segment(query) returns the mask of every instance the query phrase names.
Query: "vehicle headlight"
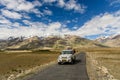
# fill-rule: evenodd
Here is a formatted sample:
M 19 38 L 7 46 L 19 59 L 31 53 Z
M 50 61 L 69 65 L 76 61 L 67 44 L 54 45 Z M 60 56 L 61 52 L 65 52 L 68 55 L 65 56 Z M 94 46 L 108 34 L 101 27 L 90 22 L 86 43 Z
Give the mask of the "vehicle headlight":
M 59 56 L 58 59 L 61 59 L 61 56 Z

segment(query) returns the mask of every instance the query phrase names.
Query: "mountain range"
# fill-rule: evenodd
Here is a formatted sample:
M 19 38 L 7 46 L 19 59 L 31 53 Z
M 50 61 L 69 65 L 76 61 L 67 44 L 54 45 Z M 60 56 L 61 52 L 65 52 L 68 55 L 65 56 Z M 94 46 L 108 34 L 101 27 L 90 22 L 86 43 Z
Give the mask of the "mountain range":
M 56 36 L 41 37 L 35 36 L 29 38 L 21 37 L 13 38 L 15 37 L 9 37 L 8 39 L 4 40 L 0 40 L 0 49 L 15 50 L 20 50 L 35 49 L 39 49 L 37 48 L 41 49 L 45 48 L 49 49 L 47 48 L 52 49 L 62 49 L 66 47 L 66 46 L 70 46 L 78 48 L 81 47 L 107 47 L 102 44 L 97 42 L 98 40 L 95 41 L 84 38 L 78 36 L 72 35 L 65 35 L 64 37 Z
M 102 44 L 106 45 L 110 47 L 120 47 L 120 34 L 116 35 L 115 35 L 107 37 L 101 37 L 95 40 L 96 41 Z

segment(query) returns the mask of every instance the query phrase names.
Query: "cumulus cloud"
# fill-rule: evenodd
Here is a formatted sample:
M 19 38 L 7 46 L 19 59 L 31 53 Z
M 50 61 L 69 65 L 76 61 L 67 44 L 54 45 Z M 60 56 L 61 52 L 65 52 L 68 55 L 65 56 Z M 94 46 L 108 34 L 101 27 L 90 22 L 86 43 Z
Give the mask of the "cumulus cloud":
M 58 6 L 60 7 L 64 7 L 65 3 L 65 0 L 58 0 Z
M 52 11 L 49 10 L 44 10 L 44 12 L 42 12 L 38 9 L 38 7 L 41 7 L 44 4 L 37 0 L 31 2 L 26 0 L 0 0 L 0 5 L 5 6 L 3 7 L 4 10 L 2 10 L 2 13 L 6 13 L 4 15 L 7 14 L 6 12 L 10 12 L 8 14 L 11 14 L 7 16 L 7 15 L 5 16 L 11 18 L 13 16 L 13 18 L 15 18 L 12 14 L 15 14 L 16 16 L 18 16 L 18 13 L 17 12 L 21 13 L 19 14 L 19 20 L 21 17 L 20 14 L 24 14 L 25 13 L 29 14 L 29 13 L 35 13 L 35 14 L 37 17 L 41 17 L 46 15 L 52 15 Z M 26 15 L 25 16 L 23 15 L 24 18 L 29 18 L 30 19 L 30 17 Z M 10 15 L 12 15 L 11 17 Z M 49 0 L 48 1 L 49 1 Z M 47 2 L 47 1 L 46 1 Z M 18 18 L 18 17 L 17 18 Z
M 21 19 L 22 15 L 16 12 L 7 10 L 2 9 L 1 11 L 2 15 L 4 15 L 6 17 L 16 19 Z
M 30 17 L 26 14 L 25 13 L 31 12 L 35 13 L 36 15 L 40 17 L 46 15 L 53 15 L 52 11 L 51 11 L 47 8 L 41 11 L 44 11 L 42 12 L 37 8 L 35 7 L 40 7 L 46 3 L 49 4 L 47 3 L 53 4 L 51 3 L 56 3 L 55 5 L 58 7 L 63 8 L 67 10 L 72 10 L 76 12 L 83 13 L 85 10 L 85 6 L 82 5 L 76 2 L 78 1 L 74 0 L 44 0 L 44 3 L 39 3 L 41 2 L 37 1 L 30 2 L 26 0 L 0 0 L 0 4 L 4 6 L 4 8 L 0 10 L 1 11 L 0 20 L 0 38 L 7 38 L 10 36 L 14 36 L 16 37 L 21 36 L 30 37 L 28 36 L 33 36 L 37 35 L 38 36 L 44 36 L 53 34 L 57 35 L 62 34 L 60 35 L 67 34 L 76 35 L 84 37 L 87 36 L 102 35 L 106 34 L 107 35 L 116 34 L 120 33 L 120 11 L 118 11 L 114 13 L 107 13 L 107 12 L 103 14 L 98 15 L 94 17 L 90 20 L 86 22 L 83 26 L 77 27 L 78 25 L 73 27 L 71 31 L 71 29 L 69 29 L 69 25 L 67 28 L 67 23 L 73 22 L 77 23 L 78 22 L 78 18 L 74 19 L 71 21 L 66 21 L 66 23 L 58 22 L 51 22 L 47 24 L 46 24 L 42 22 L 37 22 L 39 21 L 34 22 L 30 21 Z M 21 19 L 23 22 L 25 25 L 22 24 L 18 22 L 12 22 L 8 19 L 6 18 L 16 19 Z M 20 13 L 22 12 L 26 12 L 24 13 Z M 22 18 L 23 18 L 24 16 L 24 20 Z
M 19 5 L 18 1 L 14 0 L 0 0 L 0 4 L 4 6 L 8 9 L 14 9 Z M 19 0 L 19 1 L 20 1 L 21 0 Z M 13 6 L 13 4 L 14 4 L 14 5 Z
M 8 10 L 12 11 L 11 10 L 16 12 L 20 12 L 22 14 L 23 13 L 27 13 L 25 12 L 30 13 L 35 13 L 37 15 L 41 15 L 42 13 L 35 7 L 41 7 L 42 5 L 42 3 L 41 2 L 37 0 L 30 2 L 26 0 L 0 0 L 0 5 L 4 6 L 4 9 Z M 28 18 L 28 16 L 23 16 L 24 18 Z M 30 17 L 29 16 L 29 18 L 30 18 Z
M 0 25 L 3 24 L 7 24 L 7 25 L 12 23 L 4 17 L 0 15 Z
M 62 23 L 56 22 L 50 24 L 47 26 L 50 26 L 46 29 L 46 33 L 47 31 L 50 35 L 51 33 L 55 34 L 60 32 L 61 24 Z
M 56 6 L 62 8 L 64 8 L 66 10 L 74 10 L 76 12 L 80 13 L 84 13 L 86 8 L 87 7 L 76 2 L 78 1 L 75 0 L 67 0 L 69 1 L 63 0 L 43 0 L 43 2 L 48 4 L 49 2 L 49 4 L 56 3 L 57 3 Z
M 22 9 L 26 10 L 31 8 L 32 6 L 30 3 L 26 2 L 23 0 L 16 0 L 18 1 L 14 0 L 0 0 L 0 3 L 6 7 L 6 9 L 12 9 L 18 11 L 18 10 L 22 10 Z M 26 9 L 23 8 L 24 6 L 25 8 Z M 30 8 L 28 8 L 29 6 Z M 25 4 L 26 4 L 26 5 L 25 6 Z M 23 5 L 23 6 L 22 7 L 22 5 Z
M 42 6 L 42 3 L 37 0 L 36 0 L 34 1 L 33 2 L 34 7 L 35 6 L 40 6 L 38 7 Z
M 68 26 L 60 22 L 54 22 L 46 24 L 42 22 L 32 22 L 28 20 L 23 20 L 23 23 L 27 25 L 25 26 L 21 26 L 19 23 L 12 23 L 12 25 L 14 24 L 14 28 L 2 27 L 0 27 L 0 38 L 8 38 L 10 36 L 16 36 L 14 37 L 22 36 L 26 36 L 26 37 L 38 35 L 36 36 L 45 36 L 53 34 L 56 35 L 61 35 L 68 34 L 82 36 L 82 37 L 98 35 L 106 35 L 119 34 L 120 32 L 120 11 L 118 11 L 114 13 L 107 13 L 101 14 L 92 18 L 92 19 L 88 21 L 82 26 L 80 28 L 75 26 L 75 27 L 72 28 L 75 30 L 71 30 L 67 27 Z M 9 23 L 9 21 L 5 21 L 5 23 Z M 19 26 L 20 27 L 15 27 L 15 26 Z M 8 26 L 7 24 L 6 26 Z
M 44 14 L 47 15 L 52 15 L 52 11 L 48 10 L 44 10 Z
M 28 12 L 35 7 L 34 6 L 32 3 L 28 2 L 24 2 L 20 4 L 19 4 L 15 10 L 20 11 L 28 11 Z
M 59 30 L 62 28 L 62 24 L 60 22 L 56 22 L 50 23 L 48 25 L 41 22 L 33 22 L 26 20 L 22 21 L 27 24 L 28 25 L 29 25 L 29 27 L 27 26 L 20 26 L 19 23 L 14 23 L 14 26 L 18 26 L 20 27 L 9 28 L 5 27 L 1 27 L 0 30 L 0 38 L 8 38 L 10 36 L 16 36 L 14 37 L 23 36 L 27 37 L 32 36 L 47 36 L 53 34 L 57 35 L 60 34 L 61 31 Z
M 54 3 L 54 6 L 60 7 L 66 10 L 72 10 L 79 13 L 84 13 L 85 11 L 86 6 L 85 8 L 85 6 L 78 3 L 77 2 L 76 0 L 67 0 L 69 1 L 63 0 L 43 0 L 42 2 L 38 0 L 35 0 L 31 2 L 26 0 L 0 0 L 0 5 L 4 6 L 4 9 L 7 10 L 12 11 L 10 10 L 21 13 L 27 13 L 25 12 L 30 13 L 31 13 L 31 12 L 36 14 L 37 17 L 42 17 L 46 15 L 50 15 L 49 16 L 53 14 L 51 10 L 41 10 L 44 12 L 42 12 L 37 8 L 43 6 L 44 4 L 47 5 Z M 22 16 L 25 17 L 27 16 Z
M 58 0 L 43 0 L 44 3 L 52 3 Z
M 77 12 L 83 13 L 84 12 L 86 7 L 80 4 L 79 4 L 74 0 L 69 0 L 65 5 L 65 9 L 72 10 L 73 10 Z
M 24 0 L 0 0 L 0 4 L 5 6 L 6 9 L 11 9 L 17 11 L 24 11 L 28 12 L 33 9 L 34 9 L 35 6 L 41 5 L 39 1 L 39 4 L 37 1 L 37 5 L 36 3 L 35 5 L 36 1 L 32 3 L 28 1 Z M 13 4 L 14 4 L 14 5 L 13 6 Z
M 120 32 L 120 26 L 119 28 L 120 24 L 119 21 L 120 23 L 120 14 L 117 13 L 120 11 L 116 12 L 112 14 L 109 13 L 101 14 L 92 18 L 91 20 L 87 22 L 80 28 L 76 31 L 76 35 L 77 34 L 81 36 L 86 36 L 97 35 L 101 35 L 104 34 L 102 35 L 106 34 L 107 35 L 116 34 Z

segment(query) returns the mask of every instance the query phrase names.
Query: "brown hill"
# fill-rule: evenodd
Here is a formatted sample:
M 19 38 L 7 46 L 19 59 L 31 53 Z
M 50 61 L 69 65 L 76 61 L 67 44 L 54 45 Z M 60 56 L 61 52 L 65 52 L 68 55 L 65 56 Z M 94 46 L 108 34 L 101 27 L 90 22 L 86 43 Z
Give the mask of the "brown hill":
M 112 36 L 105 38 L 100 38 L 95 41 L 97 41 L 101 43 L 102 44 L 112 47 L 120 47 L 120 35 L 114 35 L 116 36 Z
M 54 36 L 44 37 L 40 37 L 36 36 L 25 39 L 22 39 L 22 40 L 18 38 L 15 40 L 16 39 L 11 39 L 11 41 L 8 40 L 8 41 L 4 42 L 1 43 L 7 45 L 3 47 L 7 49 L 21 49 L 23 49 L 21 50 L 26 49 L 30 49 L 43 48 L 47 48 L 45 47 L 49 48 L 53 48 L 56 49 L 65 48 L 66 46 L 70 46 L 78 48 L 79 47 L 107 47 L 105 46 L 100 44 L 94 41 L 83 38 L 78 36 L 70 35 L 66 35 L 63 37 Z M 9 43 L 7 43 L 7 42 L 9 41 Z

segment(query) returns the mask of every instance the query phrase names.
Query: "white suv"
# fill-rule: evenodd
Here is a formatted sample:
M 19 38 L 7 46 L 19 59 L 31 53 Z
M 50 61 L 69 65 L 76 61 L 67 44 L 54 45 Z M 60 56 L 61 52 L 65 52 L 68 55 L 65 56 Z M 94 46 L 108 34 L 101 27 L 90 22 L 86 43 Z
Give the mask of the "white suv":
M 72 63 L 74 63 L 76 59 L 75 54 L 74 56 L 75 51 L 71 50 L 63 50 L 59 56 L 58 59 L 58 64 L 61 64 L 66 62 L 74 64 Z

